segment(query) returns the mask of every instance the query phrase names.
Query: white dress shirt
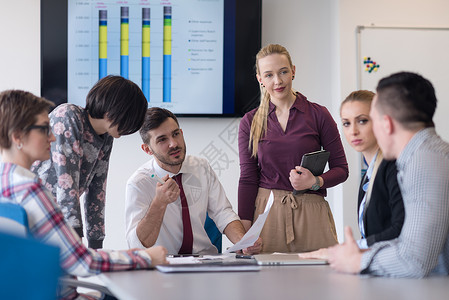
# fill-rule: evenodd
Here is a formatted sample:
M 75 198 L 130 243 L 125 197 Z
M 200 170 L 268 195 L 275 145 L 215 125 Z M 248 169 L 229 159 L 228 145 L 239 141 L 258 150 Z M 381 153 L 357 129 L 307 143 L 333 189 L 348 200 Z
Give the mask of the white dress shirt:
M 206 213 L 214 221 L 221 233 L 231 221 L 240 220 L 227 198 L 224 190 L 213 170 L 205 159 L 187 155 L 179 173 L 182 173 L 182 183 L 188 204 L 193 234 L 193 253 L 205 253 L 209 254 L 218 252 L 217 248 L 212 244 L 204 228 Z M 162 178 L 167 174 L 171 177 L 176 175 L 162 169 L 153 157 L 149 161 L 140 167 L 128 180 L 126 189 L 125 212 L 126 236 L 129 248 L 144 248 L 136 233 L 137 225 L 145 215 L 156 193 L 156 179 L 151 177 L 152 173 Z M 180 196 L 178 199 L 167 206 L 159 234 L 155 244 L 166 247 L 169 254 L 177 254 L 181 246 L 183 238 L 182 210 Z

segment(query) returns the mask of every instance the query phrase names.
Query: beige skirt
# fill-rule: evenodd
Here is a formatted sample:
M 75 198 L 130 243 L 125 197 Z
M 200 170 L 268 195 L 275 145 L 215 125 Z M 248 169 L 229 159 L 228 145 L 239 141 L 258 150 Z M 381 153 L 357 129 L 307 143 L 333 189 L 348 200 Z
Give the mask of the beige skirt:
M 322 196 L 314 194 L 304 194 L 294 195 L 289 191 L 259 188 L 255 204 L 254 222 L 261 213 L 263 213 L 271 190 L 274 195 L 274 201 L 260 236 L 263 240 L 262 252 L 266 253 L 279 252 L 307 252 L 334 245 L 338 242 L 333 216 L 328 203 Z

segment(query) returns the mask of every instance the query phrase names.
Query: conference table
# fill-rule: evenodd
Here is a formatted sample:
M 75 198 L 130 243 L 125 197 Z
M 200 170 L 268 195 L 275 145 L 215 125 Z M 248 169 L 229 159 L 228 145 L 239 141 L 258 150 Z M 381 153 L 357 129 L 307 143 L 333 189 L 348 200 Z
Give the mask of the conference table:
M 387 278 L 341 274 L 334 271 L 327 265 L 310 265 L 306 266 L 265 266 L 257 272 L 165 273 L 154 270 L 131 271 L 104 273 L 99 276 L 105 284 L 119 299 L 128 300 L 155 299 L 167 299 L 200 300 L 204 299 L 233 300 L 270 299 L 279 300 L 296 299 L 369 300 L 373 299 L 380 300 L 392 299 L 397 300 L 408 300 L 449 299 L 449 277 L 432 277 L 424 279 L 409 279 Z

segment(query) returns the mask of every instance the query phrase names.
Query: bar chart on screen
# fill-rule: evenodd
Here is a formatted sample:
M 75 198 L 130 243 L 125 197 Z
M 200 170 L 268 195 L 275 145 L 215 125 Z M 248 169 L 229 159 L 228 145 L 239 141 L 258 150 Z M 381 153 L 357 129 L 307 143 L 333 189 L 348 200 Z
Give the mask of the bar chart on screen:
M 211 1 L 197 0 L 173 1 L 137 0 L 119 1 L 109 0 L 101 1 L 68 1 L 68 102 L 84 106 L 86 95 L 95 82 L 108 75 L 119 75 L 136 83 L 142 90 L 150 106 L 159 106 L 183 113 L 202 113 L 197 109 L 202 108 L 205 113 L 222 113 L 224 24 L 224 0 Z

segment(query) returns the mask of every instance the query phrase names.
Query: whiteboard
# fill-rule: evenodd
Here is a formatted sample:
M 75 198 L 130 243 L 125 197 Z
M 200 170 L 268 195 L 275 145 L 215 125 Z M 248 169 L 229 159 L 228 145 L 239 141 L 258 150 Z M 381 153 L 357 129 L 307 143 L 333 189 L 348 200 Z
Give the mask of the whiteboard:
M 435 89 L 438 102 L 434 120 L 437 132 L 444 140 L 449 141 L 449 28 L 431 28 L 358 26 L 357 31 L 357 57 L 358 79 L 358 88 L 375 91 L 378 82 L 381 78 L 400 71 L 409 71 L 418 73 L 431 81 Z M 379 66 L 378 71 L 365 71 L 364 57 L 368 57 Z

